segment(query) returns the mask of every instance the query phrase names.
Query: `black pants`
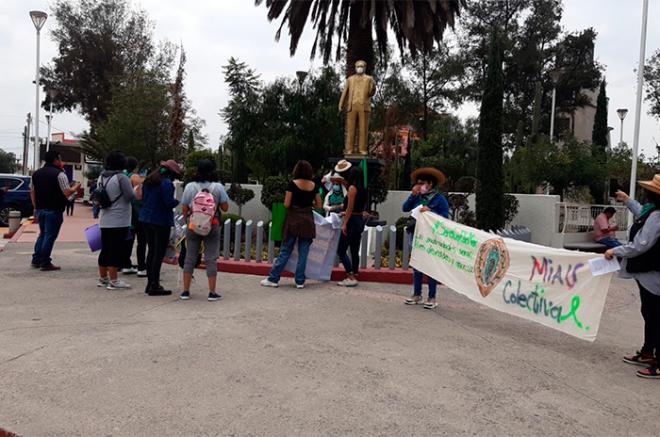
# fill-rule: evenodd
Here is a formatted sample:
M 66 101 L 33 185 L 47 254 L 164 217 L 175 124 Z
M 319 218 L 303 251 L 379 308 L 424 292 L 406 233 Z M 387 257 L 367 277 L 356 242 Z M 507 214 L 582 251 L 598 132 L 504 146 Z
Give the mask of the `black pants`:
M 162 263 L 164 258 L 169 241 L 170 227 L 156 225 L 154 224 L 144 223 L 144 227 L 147 243 L 147 253 L 146 264 L 148 281 L 146 287 L 147 291 L 160 287 L 160 275 Z
M 129 230 L 127 226 L 120 228 L 101 228 L 102 248 L 98 258 L 98 265 L 102 267 L 109 267 L 122 268 L 124 249 Z
M 347 235 L 341 234 L 337 249 L 337 253 L 344 267 L 347 274 L 353 274 L 357 275 L 359 271 L 359 252 L 362 235 L 364 230 L 365 222 L 361 216 L 352 216 L 349 220 L 347 226 Z M 351 259 L 347 255 L 347 251 L 350 248 Z
M 68 216 L 72 216 L 74 211 L 75 201 L 75 200 L 71 201 L 67 201 L 66 208 L 66 215 Z
M 653 355 L 656 359 L 660 359 L 660 296 L 654 294 L 647 290 L 638 282 L 640 291 L 641 305 L 641 312 L 645 323 L 644 330 L 644 344 L 641 353 Z
M 134 230 L 131 229 L 124 243 L 122 266 L 120 267 L 123 269 L 128 269 L 133 267 L 131 258 L 134 244 L 135 240 L 135 235 Z

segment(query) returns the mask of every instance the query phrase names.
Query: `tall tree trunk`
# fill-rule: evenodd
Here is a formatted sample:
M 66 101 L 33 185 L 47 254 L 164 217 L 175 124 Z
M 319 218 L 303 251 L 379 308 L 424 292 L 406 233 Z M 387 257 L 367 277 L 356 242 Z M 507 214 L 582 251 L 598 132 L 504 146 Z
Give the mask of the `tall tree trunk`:
M 428 80 L 428 59 L 426 54 L 423 54 L 422 62 L 423 64 L 423 69 L 422 67 L 423 75 L 422 81 L 423 85 L 423 105 L 422 134 L 422 139 L 425 140 L 427 139 L 428 122 L 429 113 Z
M 478 144 L 479 148 L 478 163 L 478 188 L 476 194 L 476 209 L 477 227 L 484 230 L 497 230 L 503 228 L 505 224 L 504 203 L 504 183 L 502 137 L 503 87 L 503 79 L 501 49 L 498 31 L 494 29 L 491 41 L 486 78 L 481 106 Z
M 355 62 L 362 60 L 367 63 L 366 74 L 372 74 L 375 62 L 374 45 L 372 33 L 372 21 L 362 22 L 362 17 L 369 14 L 363 15 L 363 8 L 368 8 L 370 2 L 354 2 L 351 7 L 350 12 L 349 35 L 348 33 L 346 60 L 346 78 L 355 73 Z

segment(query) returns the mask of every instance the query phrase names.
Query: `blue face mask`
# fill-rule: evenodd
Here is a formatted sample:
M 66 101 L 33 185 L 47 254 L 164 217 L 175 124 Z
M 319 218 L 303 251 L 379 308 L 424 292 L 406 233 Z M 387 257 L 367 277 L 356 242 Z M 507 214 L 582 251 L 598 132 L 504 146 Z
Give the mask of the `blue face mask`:
M 339 192 L 341 190 L 341 186 L 338 184 L 334 184 L 332 188 L 333 188 L 334 191 Z

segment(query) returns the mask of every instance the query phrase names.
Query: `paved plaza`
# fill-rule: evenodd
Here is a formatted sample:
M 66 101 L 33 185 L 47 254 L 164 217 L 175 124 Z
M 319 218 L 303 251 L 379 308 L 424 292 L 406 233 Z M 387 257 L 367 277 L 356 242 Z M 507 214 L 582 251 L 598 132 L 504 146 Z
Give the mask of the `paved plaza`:
M 296 290 L 287 278 L 277 290 L 260 288 L 257 277 L 221 274 L 219 281 L 224 300 L 213 303 L 205 301 L 203 272 L 198 273 L 191 302 L 178 301 L 176 296 L 160 298 L 144 296 L 142 279 L 130 278 L 135 287 L 132 291 L 109 291 L 95 287 L 97 261 L 83 242 L 58 242 L 53 259 L 63 270 L 47 274 L 29 269 L 31 242 L 10 243 L 0 255 L 1 304 L 0 309 L 0 428 L 25 436 L 42 435 L 128 436 L 143 435 L 496 435 L 659 435 L 660 427 L 657 406 L 658 383 L 635 377 L 635 368 L 621 362 L 621 356 L 638 348 L 643 327 L 635 284 L 617 279 L 612 282 L 598 340 L 591 344 L 523 320 L 489 310 L 443 287 L 439 292 L 439 309 L 431 311 L 401 304 L 409 289 L 405 286 L 366 284 L 347 290 L 328 284 L 311 284 L 306 290 Z M 177 288 L 177 267 L 164 266 L 165 285 Z

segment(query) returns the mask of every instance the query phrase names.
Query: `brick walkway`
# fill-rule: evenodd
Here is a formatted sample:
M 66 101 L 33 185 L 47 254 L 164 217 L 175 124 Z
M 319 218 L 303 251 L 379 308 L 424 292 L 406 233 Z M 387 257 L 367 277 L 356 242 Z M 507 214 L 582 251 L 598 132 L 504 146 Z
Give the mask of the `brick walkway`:
M 82 242 L 86 241 L 84 233 L 85 229 L 98 221 L 92 218 L 92 208 L 78 202 L 75 207 L 73 216 L 65 216 L 64 221 L 57 240 L 59 242 Z M 39 234 L 38 224 L 29 224 L 25 226 L 16 242 L 27 243 L 31 243 L 35 242 Z

